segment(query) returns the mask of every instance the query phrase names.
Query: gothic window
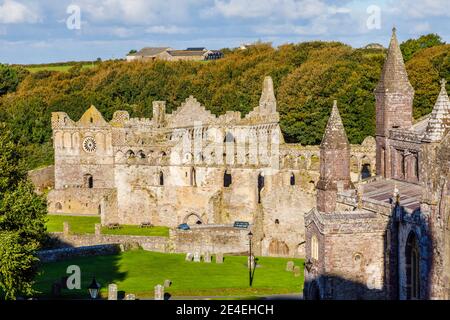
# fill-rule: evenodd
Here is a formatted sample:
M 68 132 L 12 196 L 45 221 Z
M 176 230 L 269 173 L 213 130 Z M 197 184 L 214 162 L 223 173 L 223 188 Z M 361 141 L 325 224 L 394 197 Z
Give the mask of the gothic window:
M 407 299 L 409 300 L 420 299 L 420 256 L 418 243 L 417 238 L 414 232 L 411 232 L 409 236 L 407 241 L 405 250 L 406 266 L 406 273 L 407 281 L 406 285 L 407 291 Z
M 258 176 L 258 203 L 261 203 L 261 194 L 262 190 L 264 187 L 265 180 L 263 175 L 261 172 Z
M 162 186 L 164 185 L 164 173 L 161 171 L 159 174 L 159 185 Z
M 84 177 L 84 188 L 87 188 L 92 189 L 94 186 L 94 180 L 92 175 L 88 174 L 87 173 Z
M 195 168 L 192 168 L 191 171 L 190 180 L 190 184 L 191 186 L 195 186 L 197 185 L 196 178 L 196 172 Z
M 224 187 L 226 188 L 230 187 L 230 186 L 232 183 L 232 175 L 227 171 L 225 171 L 224 176 Z
M 311 258 L 317 261 L 318 259 L 319 261 L 319 246 L 317 237 L 314 234 L 311 239 Z
M 135 153 L 131 150 L 128 150 L 126 154 L 127 158 L 133 158 L 135 157 Z
M 296 184 L 295 176 L 294 173 L 291 173 L 290 181 L 290 185 L 293 186 L 297 185 Z

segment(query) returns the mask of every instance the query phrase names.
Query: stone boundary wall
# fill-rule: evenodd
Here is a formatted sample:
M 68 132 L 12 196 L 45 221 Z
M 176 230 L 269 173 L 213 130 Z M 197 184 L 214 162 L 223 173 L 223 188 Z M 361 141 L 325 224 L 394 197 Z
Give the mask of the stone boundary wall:
M 39 251 L 36 256 L 44 263 L 61 261 L 71 259 L 92 256 L 96 256 L 113 255 L 119 253 L 121 249 L 119 244 L 108 244 L 104 245 L 100 245 L 81 247 L 71 247 Z
M 98 235 L 92 234 L 78 235 L 72 234 L 66 235 L 63 233 L 51 233 L 52 237 L 56 242 L 56 246 L 61 248 L 74 247 L 84 247 L 100 245 L 115 244 L 123 244 L 136 243 L 145 250 L 159 252 L 168 252 L 169 242 L 169 238 L 165 237 L 130 236 L 128 235 Z

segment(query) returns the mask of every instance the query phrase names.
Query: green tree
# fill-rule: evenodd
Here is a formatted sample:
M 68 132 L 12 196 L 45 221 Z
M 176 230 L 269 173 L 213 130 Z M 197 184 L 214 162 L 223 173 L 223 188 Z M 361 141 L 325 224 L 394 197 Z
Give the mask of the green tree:
M 16 69 L 12 67 L 5 65 L 0 64 L 0 96 L 7 93 L 15 91 L 20 81 L 19 80 L 19 76 Z
M 32 183 L 28 181 L 20 168 L 20 159 L 17 147 L 11 140 L 11 135 L 4 125 L 0 125 L 0 161 L 0 288 L 0 299 L 14 299 L 21 295 L 27 296 L 33 294 L 33 280 L 37 272 L 37 266 L 38 260 L 35 256 L 35 252 L 45 240 L 46 232 L 45 226 L 46 202 L 44 198 L 35 194 Z
M 440 36 L 436 34 L 429 34 L 420 37 L 417 39 L 410 39 L 401 44 L 400 47 L 404 57 L 405 61 L 409 61 L 413 56 L 413 55 L 422 50 L 428 48 L 445 44 Z

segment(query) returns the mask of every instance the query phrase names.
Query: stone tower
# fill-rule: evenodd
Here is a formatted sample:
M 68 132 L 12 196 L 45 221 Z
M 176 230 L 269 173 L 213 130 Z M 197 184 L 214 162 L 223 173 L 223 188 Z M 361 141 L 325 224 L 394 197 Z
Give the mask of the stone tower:
M 263 113 L 276 113 L 277 102 L 275 96 L 272 77 L 268 76 L 264 79 L 262 95 L 260 99 L 260 112 Z
M 412 110 L 414 94 L 414 90 L 409 81 L 404 62 L 396 34 L 396 29 L 394 28 L 389 47 L 386 61 L 384 65 L 380 81 L 375 89 L 376 105 L 376 130 L 377 152 L 377 174 L 389 178 L 391 177 L 391 162 L 390 152 L 387 140 L 390 129 L 409 129 L 412 125 Z
M 331 115 L 328 122 L 320 148 L 320 179 L 317 185 L 317 207 L 319 211 L 329 213 L 334 211 L 336 206 L 336 196 L 338 191 L 352 188 L 350 173 L 350 146 L 348 140 L 337 106 L 337 102 L 335 100 Z

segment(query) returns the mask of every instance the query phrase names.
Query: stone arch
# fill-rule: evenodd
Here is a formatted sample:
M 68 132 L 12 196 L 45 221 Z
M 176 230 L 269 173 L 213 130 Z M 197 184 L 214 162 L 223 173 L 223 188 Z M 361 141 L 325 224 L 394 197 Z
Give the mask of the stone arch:
M 197 186 L 197 183 L 196 170 L 193 166 L 190 171 L 190 185 L 193 186 Z
M 59 202 L 58 201 L 55 205 L 55 209 L 57 213 L 62 212 L 62 210 L 63 208 L 61 203 Z
M 143 150 L 139 150 L 137 154 L 137 155 L 139 158 L 140 159 L 145 159 L 146 157 L 146 155 Z
M 186 215 L 183 220 L 183 223 L 185 223 L 189 225 L 196 225 L 203 224 L 203 221 L 199 214 L 193 213 L 189 213 L 191 214 Z
M 225 170 L 224 173 L 224 177 L 223 179 L 224 183 L 224 187 L 227 188 L 231 186 L 232 182 L 232 176 L 230 172 L 228 171 L 230 170 Z
M 316 280 L 313 281 L 309 283 L 308 293 L 307 300 L 321 300 L 321 297 L 320 288 Z
M 90 189 L 94 188 L 94 179 L 92 175 L 90 174 L 85 174 L 83 178 L 83 184 L 84 188 L 86 188 Z
M 371 177 L 372 175 L 372 166 L 370 158 L 368 156 L 364 155 L 361 160 L 361 170 L 360 175 L 361 173 L 361 179 L 366 179 Z
M 259 173 L 257 180 L 258 198 L 258 203 L 261 203 L 261 194 L 263 189 L 265 185 L 265 181 L 264 174 L 262 171 L 261 173 Z
M 72 137 L 71 133 L 67 132 L 66 131 L 63 135 L 63 144 L 64 148 L 68 149 L 72 148 Z
M 408 300 L 414 300 L 420 298 L 420 252 L 418 240 L 415 232 L 411 231 L 408 236 L 407 241 L 405 247 L 405 257 L 406 279 L 406 291 Z
M 275 239 L 271 241 L 269 245 L 269 255 L 274 256 L 289 256 L 289 248 L 287 244 L 283 241 Z
M 64 144 L 63 141 L 63 133 L 61 131 L 57 131 L 54 136 L 55 142 L 55 146 L 58 150 L 59 149 L 63 148 Z
M 135 153 L 131 150 L 128 150 L 126 153 L 126 157 L 129 158 L 133 158 L 135 157 Z

